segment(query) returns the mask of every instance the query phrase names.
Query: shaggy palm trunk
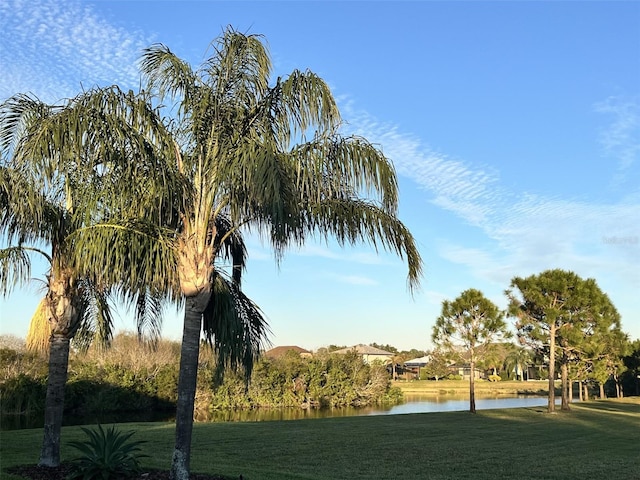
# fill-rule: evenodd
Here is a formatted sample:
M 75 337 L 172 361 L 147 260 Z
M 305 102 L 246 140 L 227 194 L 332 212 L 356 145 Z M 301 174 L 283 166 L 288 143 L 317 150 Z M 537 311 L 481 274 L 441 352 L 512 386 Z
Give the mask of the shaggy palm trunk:
M 70 341 L 78 328 L 81 303 L 77 294 L 75 277 L 67 270 L 57 267 L 53 275 L 49 276 L 48 289 L 45 300 L 52 332 L 49 344 L 49 367 L 45 405 L 44 433 L 39 465 L 53 467 L 60 465 L 60 440 L 64 406 L 65 385 L 67 378 Z
M 475 362 L 471 361 L 473 362 L 470 362 L 470 412 L 472 413 L 476 413 L 475 396 L 475 387 L 474 380 L 475 366 Z
M 210 293 L 202 292 L 196 296 L 186 298 L 183 333 L 181 351 L 176 418 L 176 437 L 171 470 L 171 480 L 188 480 L 190 468 L 190 452 L 197 378 L 201 325 L 203 315 Z
M 64 396 L 68 370 L 68 364 L 70 340 L 68 336 L 61 334 L 52 334 L 50 341 L 49 366 L 45 403 L 44 436 L 39 462 L 39 466 L 54 467 L 60 465 L 60 440 L 64 406 Z

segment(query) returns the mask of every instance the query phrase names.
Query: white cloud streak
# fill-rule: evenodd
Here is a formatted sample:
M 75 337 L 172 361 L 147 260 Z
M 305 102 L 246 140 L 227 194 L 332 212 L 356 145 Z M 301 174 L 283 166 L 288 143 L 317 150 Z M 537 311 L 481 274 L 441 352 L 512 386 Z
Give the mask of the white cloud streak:
M 394 161 L 398 173 L 411 179 L 429 194 L 428 201 L 453 213 L 469 225 L 480 228 L 493 243 L 491 247 L 481 248 L 456 245 L 457 239 L 441 244 L 440 255 L 452 262 L 468 266 L 478 277 L 504 285 L 514 275 L 524 272 L 534 273 L 546 268 L 563 268 L 575 270 L 582 275 L 594 275 L 613 272 L 617 279 L 627 285 L 640 285 L 638 266 L 640 262 L 640 183 L 637 176 L 620 201 L 607 203 L 539 195 L 535 193 L 510 191 L 501 184 L 499 176 L 493 169 L 475 166 L 434 151 L 411 136 L 400 132 L 392 125 L 382 124 L 364 112 L 353 111 L 348 101 L 345 108 L 354 132 L 383 147 L 385 154 Z M 598 106 L 598 111 L 615 114 L 614 122 L 605 130 L 602 140 L 608 152 L 619 159 L 618 169 L 628 173 L 637 160 L 640 135 L 633 135 L 638 130 L 639 102 L 610 99 Z
M 355 112 L 347 105 L 351 125 L 356 125 L 355 132 L 382 146 L 386 156 L 392 159 L 399 175 L 408 176 L 432 195 L 432 203 L 453 212 L 473 225 L 480 226 L 486 223 L 496 208 L 497 204 L 504 193 L 500 191 L 498 175 L 493 171 L 472 168 L 463 162 L 451 158 L 444 154 L 432 150 L 422 144 L 419 140 L 398 131 L 396 127 L 379 123 L 364 112 Z
M 4 67 L 0 81 L 0 100 L 15 94 L 31 92 L 47 103 L 77 94 L 81 88 L 90 88 L 97 85 L 108 85 L 116 83 L 125 88 L 138 87 L 139 77 L 136 62 L 142 48 L 149 45 L 152 40 L 139 32 L 130 32 L 112 25 L 100 17 L 91 6 L 78 1 L 20 0 L 9 0 L 0 3 L 0 22 L 10 35 L 3 35 L 0 40 L 0 63 Z
M 618 169 L 623 173 L 637 163 L 640 152 L 640 98 L 626 98 L 618 96 L 613 96 L 595 105 L 595 112 L 611 115 L 614 121 L 601 132 L 600 139 L 605 154 L 617 161 Z

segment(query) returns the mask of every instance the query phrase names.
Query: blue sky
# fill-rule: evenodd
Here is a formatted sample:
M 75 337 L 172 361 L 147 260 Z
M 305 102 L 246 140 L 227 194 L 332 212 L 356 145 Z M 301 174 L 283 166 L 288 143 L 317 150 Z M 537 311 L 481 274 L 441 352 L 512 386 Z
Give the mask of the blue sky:
M 81 88 L 115 83 L 135 89 L 139 84 L 136 63 L 142 48 L 159 41 L 196 66 L 204 59 L 208 45 L 228 24 L 246 33 L 263 34 L 269 44 L 277 76 L 308 68 L 327 80 L 338 100 L 348 133 L 360 134 L 379 145 L 396 166 L 400 185 L 400 216 L 415 237 L 427 269 L 421 290 L 412 297 L 406 287 L 406 268 L 400 259 L 362 246 L 350 248 L 310 241 L 304 249 L 290 251 L 279 266 L 258 238 L 249 238 L 250 259 L 244 289 L 263 309 L 271 324 L 273 345 L 299 345 L 312 350 L 329 344 L 386 343 L 402 349 L 430 347 L 430 331 L 444 299 L 452 299 L 468 288 L 477 288 L 501 307 L 507 306 L 503 293 L 513 276 L 527 276 L 551 268 L 571 269 L 583 277 L 595 278 L 620 311 L 625 332 L 640 339 L 640 27 L 640 1 L 580 2 L 428 2 L 315 2 L 25 1 L 0 1 L 0 100 L 19 92 L 31 92 L 50 103 L 77 94 Z M 39 295 L 37 283 L 0 300 L 0 332 L 24 336 Z M 173 310 L 167 312 L 162 334 L 179 339 L 182 318 Z M 121 329 L 133 329 L 129 315 L 122 311 L 116 325 Z

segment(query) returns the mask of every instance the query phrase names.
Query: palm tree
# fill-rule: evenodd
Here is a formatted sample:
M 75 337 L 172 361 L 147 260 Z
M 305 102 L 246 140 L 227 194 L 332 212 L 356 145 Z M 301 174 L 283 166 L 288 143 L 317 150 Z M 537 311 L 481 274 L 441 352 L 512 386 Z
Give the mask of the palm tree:
M 162 103 L 168 99 L 177 103 L 174 121 L 174 160 L 184 181 L 173 243 L 179 288 L 185 307 L 176 421 L 176 440 L 171 471 L 174 479 L 188 479 L 197 364 L 202 329 L 216 351 L 220 368 L 242 366 L 249 375 L 267 329 L 259 310 L 240 290 L 239 274 L 246 259 L 240 232 L 251 229 L 269 240 L 278 261 L 290 244 L 302 245 L 309 235 L 333 236 L 342 244 L 368 241 L 376 248 L 388 249 L 407 259 L 409 287 L 417 286 L 423 266 L 411 234 L 397 218 L 397 181 L 393 167 L 381 152 L 363 138 L 339 136 L 340 116 L 328 86 L 314 73 L 296 71 L 269 86 L 272 62 L 260 36 L 242 34 L 229 28 L 212 45 L 212 54 L 197 71 L 159 43 L 145 50 L 140 64 L 149 90 Z M 223 252 L 233 262 L 230 281 L 216 261 Z
M 134 169 L 141 169 L 151 145 L 135 133 L 144 123 L 132 124 L 151 113 L 144 101 L 114 88 L 85 92 L 61 105 L 50 106 L 29 95 L 15 95 L 0 105 L 0 146 L 2 153 L 0 168 L 0 233 L 5 235 L 9 246 L 0 250 L 0 292 L 8 295 L 14 286 L 30 280 L 31 254 L 41 255 L 50 265 L 45 282 L 45 295 L 34 316 L 34 322 L 44 317 L 48 324 L 49 371 L 45 404 L 44 438 L 39 463 L 44 466 L 58 466 L 60 461 L 60 437 L 70 341 L 77 332 L 92 332 L 103 345 L 108 345 L 112 335 L 112 315 L 109 300 L 116 292 L 137 301 L 139 306 L 152 305 L 159 298 L 148 294 L 149 288 L 124 290 L 122 271 L 106 270 L 114 275 L 92 275 L 91 258 L 99 257 L 110 260 L 113 250 L 104 244 L 77 244 L 76 237 L 80 231 L 93 228 L 106 212 L 124 214 L 131 203 L 122 201 L 118 195 L 105 196 L 109 190 L 120 191 L 106 173 L 117 170 L 117 178 L 123 178 Z M 157 317 L 147 316 L 139 307 L 137 319 L 141 331 L 147 324 L 156 329 Z M 141 159 L 135 164 L 130 163 L 131 158 Z
M 527 369 L 532 360 L 531 352 L 526 348 L 518 346 L 514 346 L 514 347 L 505 358 L 504 364 L 505 368 L 508 373 L 515 372 L 516 378 L 522 380 L 528 379 Z M 526 374 L 527 378 L 524 378 Z

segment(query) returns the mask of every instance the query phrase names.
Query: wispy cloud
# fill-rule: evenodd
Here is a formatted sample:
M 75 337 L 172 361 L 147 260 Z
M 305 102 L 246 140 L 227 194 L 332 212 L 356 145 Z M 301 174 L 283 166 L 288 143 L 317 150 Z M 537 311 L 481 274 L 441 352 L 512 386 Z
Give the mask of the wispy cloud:
M 612 121 L 600 134 L 600 140 L 606 156 L 614 159 L 618 166 L 619 174 L 616 179 L 621 180 L 621 176 L 635 164 L 637 165 L 640 154 L 640 97 L 630 97 L 612 96 L 601 102 L 596 103 L 594 111 L 614 117 Z
M 468 224 L 479 228 L 493 243 L 485 248 L 458 244 L 459 240 L 449 239 L 441 245 L 440 254 L 449 261 L 467 266 L 478 277 L 504 285 L 513 275 L 538 271 L 545 268 L 561 268 L 574 269 L 585 275 L 614 274 L 622 283 L 640 285 L 637 267 L 640 260 L 640 185 L 637 180 L 627 188 L 622 200 L 607 203 L 559 196 L 552 197 L 524 191 L 511 191 L 501 184 L 499 174 L 494 169 L 450 158 L 445 154 L 436 152 L 412 136 L 399 132 L 395 126 L 381 123 L 364 112 L 353 110 L 347 100 L 345 110 L 356 132 L 383 146 L 385 154 L 393 160 L 399 174 L 408 177 L 426 191 L 428 201 L 455 214 Z M 598 106 L 598 111 L 613 114 L 615 118 L 603 134 L 602 141 L 608 153 L 618 158 L 617 170 L 612 168 L 612 177 L 623 170 L 627 174 L 636 163 L 640 144 L 638 130 L 638 102 L 633 100 L 609 99 Z
M 485 223 L 492 214 L 505 192 L 500 190 L 498 174 L 489 168 L 484 169 L 474 168 L 462 161 L 451 158 L 445 154 L 435 151 L 417 139 L 400 131 L 393 125 L 380 123 L 365 112 L 353 110 L 348 101 L 345 108 L 355 132 L 382 146 L 386 156 L 392 159 L 399 174 L 411 178 L 431 195 L 430 201 L 435 204 L 458 215 L 471 224 L 479 226 Z
M 4 31 L 10 31 L 11 35 L 3 35 L 0 40 L 0 56 L 3 72 L 0 81 L 0 98 L 4 99 L 17 93 L 31 92 L 44 101 L 53 102 L 74 95 L 82 88 L 116 83 L 125 88 L 138 86 L 139 78 L 136 62 L 142 48 L 151 43 L 151 39 L 140 32 L 130 32 L 111 24 L 99 16 L 90 5 L 77 1 L 8 0 L 0 3 L 0 16 Z

